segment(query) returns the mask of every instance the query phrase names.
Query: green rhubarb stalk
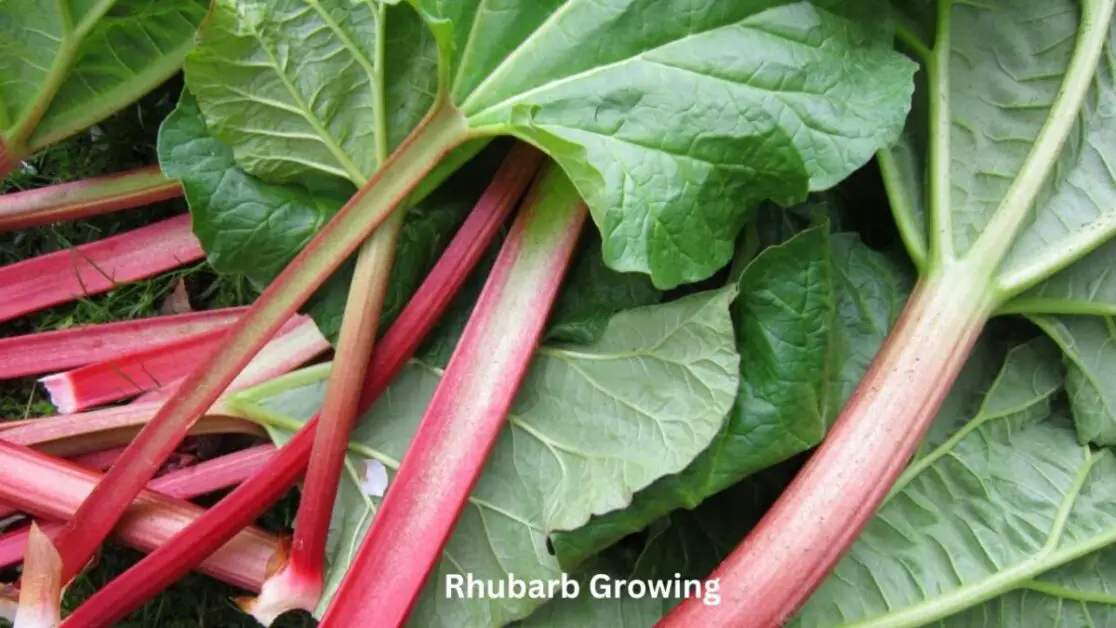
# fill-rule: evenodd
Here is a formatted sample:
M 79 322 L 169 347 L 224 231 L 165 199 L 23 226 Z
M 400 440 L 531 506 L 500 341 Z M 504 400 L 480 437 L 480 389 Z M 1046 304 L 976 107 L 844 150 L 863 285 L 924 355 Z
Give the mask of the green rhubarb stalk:
M 61 221 L 72 220 L 134 208 L 182 196 L 182 186 L 178 181 L 164 176 L 156 165 L 127 172 L 7 194 L 0 197 L 0 231 L 18 229 Z
M 55 542 L 64 562 L 63 576 L 68 582 L 94 554 L 124 510 L 178 444 L 194 421 L 202 415 L 277 330 L 312 294 L 408 196 L 451 150 L 468 139 L 466 121 L 456 108 L 444 100 L 435 106 L 403 144 L 311 241 L 264 292 L 230 332 L 227 343 L 189 377 L 146 426 L 93 491 Z
M 258 598 L 240 601 L 240 606 L 267 627 L 280 615 L 290 610 L 300 609 L 311 613 L 318 606 L 324 586 L 325 555 L 334 502 L 347 451 L 349 434 L 358 416 L 360 398 L 378 327 L 399 231 L 403 221 L 403 212 L 398 211 L 361 247 L 348 296 L 336 353 L 320 415 L 301 499 L 295 521 L 294 536 L 288 559 L 264 584 Z
M 404 623 L 438 557 L 500 431 L 538 343 L 588 211 L 567 177 L 552 165 L 536 182 L 509 233 L 453 355 L 395 478 L 337 593 L 322 620 L 321 626 L 398 626 Z
M 925 60 L 930 89 L 929 250 L 921 264 L 922 275 L 894 330 L 818 450 L 748 537 L 710 576 L 725 594 L 719 606 L 707 606 L 698 598 L 685 599 L 659 626 L 738 626 L 775 627 L 787 621 L 829 573 L 883 501 L 924 436 L 986 322 L 1014 295 L 1047 277 L 1108 238 L 1112 233 L 1089 233 L 1089 243 L 1021 278 L 999 270 L 1056 166 L 1059 155 L 1077 121 L 1104 50 L 1116 1 L 1091 0 L 1084 2 L 1074 53 L 1057 97 L 1034 146 L 985 229 L 965 255 L 954 250 L 951 220 L 949 75 L 951 2 L 939 2 L 938 39 Z M 911 226 L 908 203 L 898 198 L 891 204 L 900 225 Z M 894 179 L 887 190 L 895 194 Z

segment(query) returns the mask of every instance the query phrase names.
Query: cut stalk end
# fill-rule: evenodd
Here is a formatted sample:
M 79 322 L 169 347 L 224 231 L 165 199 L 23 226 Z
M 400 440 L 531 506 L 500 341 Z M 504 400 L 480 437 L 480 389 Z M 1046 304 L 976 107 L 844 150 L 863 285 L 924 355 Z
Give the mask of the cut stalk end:
M 40 378 L 40 383 L 46 391 L 51 402 L 60 414 L 74 414 L 82 408 L 78 400 L 74 383 L 70 372 L 64 372 Z
M 263 583 L 259 595 L 255 597 L 242 597 L 235 600 L 240 609 L 254 618 L 264 626 L 269 626 L 282 615 L 290 611 L 301 610 L 313 613 L 319 603 L 323 589 L 323 578 L 321 572 L 311 573 L 304 569 L 299 569 L 294 561 L 289 560 L 289 545 L 284 544 L 276 556 L 283 561 L 282 566 Z
M 36 523 L 31 523 L 27 552 L 19 595 L 19 602 L 13 623 L 16 628 L 53 628 L 61 622 L 60 601 L 62 590 L 62 559 L 49 537 L 42 532 Z

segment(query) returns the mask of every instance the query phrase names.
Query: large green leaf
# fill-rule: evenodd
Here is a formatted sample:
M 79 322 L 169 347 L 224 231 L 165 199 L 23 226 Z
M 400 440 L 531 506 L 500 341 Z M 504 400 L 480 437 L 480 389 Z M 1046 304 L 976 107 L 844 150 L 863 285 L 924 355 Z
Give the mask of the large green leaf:
M 662 476 L 683 469 L 715 436 L 732 404 L 740 380 L 729 307 L 735 291 L 724 289 L 616 314 L 598 340 L 589 345 L 540 348 L 520 389 L 506 429 L 499 439 L 412 621 L 419 626 L 496 626 L 524 616 L 545 600 L 534 599 L 462 600 L 445 597 L 445 575 L 468 573 L 483 579 L 505 578 L 509 572 L 523 578 L 549 578 L 560 571 L 557 559 L 547 551 L 547 538 L 553 531 L 581 526 L 590 516 L 627 506 L 632 494 Z M 440 371 L 417 363 L 405 369 L 354 432 L 351 450 L 360 458 L 377 460 L 394 472 L 439 380 Z M 240 395 L 235 402 L 238 408 L 275 429 L 290 431 L 314 412 L 321 401 L 327 369 L 317 368 Z M 331 582 L 344 570 L 374 510 L 374 503 L 349 491 L 334 516 L 343 538 L 332 540 Z
M 446 89 L 478 136 L 511 134 L 539 145 L 561 164 L 589 205 L 603 235 L 605 262 L 615 270 L 647 272 L 663 288 L 708 277 L 731 258 L 735 236 L 758 201 L 772 198 L 786 205 L 837 183 L 897 136 L 909 104 L 914 65 L 892 50 L 886 3 L 753 1 L 695 5 L 687 0 L 651 4 L 647 0 L 511 2 L 495 6 L 471 0 L 459 2 L 424 1 L 416 3 L 442 42 Z M 437 79 L 429 37 L 417 33 L 405 7 L 382 8 L 378 3 L 344 4 L 342 0 L 286 0 L 276 3 L 220 1 L 203 29 L 201 45 L 187 62 L 187 80 L 217 136 L 234 148 L 240 166 L 274 181 L 328 175 L 356 180 L 370 171 L 370 137 L 377 112 L 400 113 L 386 128 L 408 130 L 430 98 Z M 376 81 L 376 42 L 385 42 L 386 69 L 402 64 L 382 90 L 368 89 Z M 374 12 L 387 13 L 391 19 L 374 19 Z
M 277 2 L 215 0 L 197 46 L 186 61 L 187 84 L 199 103 L 212 134 L 232 148 L 237 162 L 245 171 L 273 182 L 312 182 L 326 175 L 361 185 L 417 123 L 433 101 L 436 55 L 433 40 L 416 16 L 405 7 L 389 7 L 379 2 L 350 2 L 346 0 L 281 0 Z
M 160 164 L 165 173 L 182 181 L 193 218 L 193 230 L 201 242 L 213 267 L 220 272 L 245 276 L 261 288 L 273 279 L 346 200 L 344 195 L 310 190 L 297 183 L 279 184 L 267 182 L 243 171 L 236 165 L 232 150 L 209 134 L 193 97 L 186 91 L 175 111 L 162 123 L 159 139 Z M 493 152 L 450 180 L 430 196 L 409 209 L 397 243 L 381 325 L 389 325 L 424 278 L 479 195 L 498 162 L 499 153 Z M 332 337 L 339 329 L 352 267 L 346 267 L 323 286 L 307 308 L 325 335 Z
M 948 29 L 949 62 L 935 77 L 937 82 L 921 81 L 903 138 L 882 161 L 895 212 L 915 261 L 923 262 L 933 245 L 942 259 L 961 259 L 985 233 L 985 243 L 1010 235 L 1010 227 L 988 228 L 995 214 L 1018 217 L 1019 231 L 1007 247 L 995 281 L 1008 296 L 1019 296 L 1002 307 L 1001 312 L 1052 313 L 1116 313 L 1116 300 L 1109 285 L 1112 252 L 1088 254 L 1116 234 L 1116 176 L 1110 164 L 1116 159 L 1116 60 L 1113 56 L 1116 28 L 1107 21 L 1103 2 L 1086 8 L 1074 0 L 996 0 L 980 3 L 941 0 L 934 2 L 901 3 L 911 17 L 900 38 L 913 55 L 931 64 L 935 22 Z M 1068 97 L 1057 113 L 1054 104 L 1073 78 L 1068 75 L 1075 49 L 1094 34 L 1106 42 L 1095 68 L 1085 56 L 1078 66 L 1085 81 L 1093 79 L 1082 102 Z M 1042 151 L 1034 150 L 1061 121 L 1075 121 L 1064 144 L 1047 142 Z M 941 170 L 938 192 L 931 191 L 929 159 L 945 157 L 949 168 Z M 935 223 L 944 231 L 940 244 L 927 243 L 927 213 L 938 213 Z M 935 137 L 940 155 L 927 154 Z M 1033 193 L 1018 194 L 1038 180 Z M 1050 169 L 1045 181 L 1035 174 Z M 935 110 L 942 124 L 934 129 Z
M 0 4 L 0 139 L 16 152 L 36 151 L 95 123 L 136 100 L 177 72 L 192 44 L 196 28 L 205 13 L 206 3 L 200 0 L 8 0 Z
M 896 137 L 908 108 L 914 66 L 891 49 L 886 3 L 749 1 L 695 4 L 687 0 L 654 3 L 647 0 L 511 2 L 495 7 L 479 1 L 418 0 L 417 4 L 435 27 L 449 56 L 450 95 L 478 133 L 510 133 L 539 145 L 560 163 L 585 198 L 604 237 L 605 261 L 616 270 L 649 272 L 658 286 L 667 287 L 706 278 L 730 259 L 736 235 L 758 200 L 774 199 L 786 204 L 804 199 L 808 190 L 833 186 Z
M 635 496 L 631 507 L 595 518 L 587 527 L 554 536 L 553 544 L 563 565 L 570 569 L 606 547 L 678 508 L 694 508 L 705 499 L 758 471 L 818 444 L 827 426 L 867 368 L 878 347 L 882 344 L 904 301 L 909 281 L 886 257 L 865 247 L 850 233 L 830 237 L 824 225 L 807 230 L 783 244 L 766 249 L 745 268 L 739 280 L 740 294 L 734 307 L 738 347 L 741 354 L 742 385 L 732 414 L 711 445 L 680 474 L 665 477 Z
M 1042 328 L 1062 349 L 1067 368 L 1066 387 L 1073 416 L 1080 442 L 1103 446 L 1116 445 L 1116 379 L 1116 321 L 1109 317 L 1077 316 L 1031 316 L 1032 320 Z
M 905 472 L 889 498 L 833 573 L 803 609 L 795 624 L 806 626 L 870 625 L 915 626 L 942 620 L 948 626 L 995 625 L 1103 625 L 1113 621 L 1104 548 L 1116 541 L 1116 493 L 1113 482 L 1116 460 L 1108 450 L 1098 451 L 1078 444 L 1073 427 L 1052 401 L 1062 386 L 1062 368 L 1054 344 L 1043 338 L 1013 349 L 978 411 L 966 421 L 945 413 L 937 420 L 955 428 L 948 438 L 922 453 Z

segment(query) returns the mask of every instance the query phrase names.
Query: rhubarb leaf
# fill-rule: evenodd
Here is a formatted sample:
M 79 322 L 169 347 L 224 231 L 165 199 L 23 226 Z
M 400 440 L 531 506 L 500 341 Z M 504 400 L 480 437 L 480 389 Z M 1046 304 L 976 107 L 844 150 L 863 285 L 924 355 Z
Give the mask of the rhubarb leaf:
M 34 152 L 92 125 L 143 96 L 178 71 L 185 56 L 193 44 L 195 30 L 205 14 L 207 3 L 200 0 L 127 0 L 46 2 L 37 0 L 11 0 L 0 4 L 0 140 L 17 152 Z
M 232 150 L 209 134 L 194 98 L 185 91 L 175 111 L 162 123 L 159 139 L 160 164 L 165 174 L 182 180 L 193 218 L 193 228 L 216 271 L 248 277 L 259 289 L 271 281 L 339 208 L 345 201 L 345 196 L 311 191 L 301 185 L 268 183 L 245 172 L 236 165 Z M 498 162 L 498 154 L 493 151 L 409 210 L 397 242 L 396 255 L 381 322 L 382 326 L 391 323 L 436 260 L 475 201 Z M 337 273 L 317 293 L 307 308 L 324 334 L 333 338 L 339 328 L 352 266 Z
M 909 281 L 885 256 L 866 247 L 849 233 L 830 237 L 824 226 L 811 228 L 781 245 L 767 248 L 746 267 L 739 281 L 740 293 L 734 306 L 737 340 L 741 358 L 742 385 L 734 410 L 712 444 L 684 472 L 663 478 L 637 495 L 630 507 L 595 518 L 590 524 L 572 532 L 557 533 L 552 541 L 559 558 L 566 569 L 678 508 L 694 508 L 706 498 L 771 465 L 819 443 L 828 424 L 863 374 L 886 336 L 904 301 Z
M 606 264 L 619 271 L 646 271 L 662 289 L 706 278 L 730 260 L 737 234 L 757 202 L 770 198 L 787 205 L 804 199 L 808 191 L 832 187 L 897 137 L 908 109 L 915 65 L 892 49 L 887 2 L 728 2 L 696 6 L 686 1 L 591 2 L 587 0 L 506 3 L 497 9 L 479 1 L 415 0 L 442 42 L 450 96 L 477 133 L 512 134 L 544 148 L 565 170 L 587 202 L 603 235 Z
M 1113 368 L 1116 362 L 1116 321 L 1107 317 L 1077 316 L 1031 316 L 1031 320 L 1044 330 L 1062 349 L 1067 371 L 1065 384 L 1079 440 L 1083 444 L 1089 443 L 1100 446 L 1116 445 L 1116 372 Z
M 944 8 L 951 49 L 948 71 L 937 73 L 944 83 L 928 85 L 911 117 L 902 142 L 883 163 L 898 221 L 908 234 L 908 247 L 916 261 L 924 257 L 927 249 L 925 222 L 927 211 L 943 214 L 937 221 L 948 231 L 938 253 L 954 259 L 966 255 L 984 233 L 986 244 L 1010 236 L 1012 227 L 989 227 L 996 212 L 1023 226 L 1009 244 L 995 281 L 1007 297 L 1022 296 L 1000 309 L 1004 312 L 1045 313 L 1094 313 L 1116 309 L 1110 292 L 1092 292 L 1089 287 L 1108 285 L 1111 252 L 1096 257 L 1087 255 L 1116 233 L 1116 175 L 1110 166 L 1116 158 L 1116 59 L 1113 55 L 1116 33 L 1104 19 L 1086 20 L 1080 4 L 1071 0 L 999 0 L 976 4 L 949 1 Z M 919 156 L 927 153 L 929 139 L 937 132 L 947 142 L 949 170 L 941 176 L 946 192 L 928 204 L 929 195 Z M 1047 127 L 1059 94 L 1078 78 L 1091 82 L 1082 101 L 1067 97 L 1056 117 L 1074 122 L 1063 145 L 1051 144 L 1053 150 L 1033 151 L 1039 141 L 1059 136 Z M 1067 76 L 1076 47 L 1096 34 L 1106 42 L 1095 69 L 1086 55 L 1080 60 L 1078 77 Z M 927 131 L 927 101 L 943 101 L 943 129 Z M 1017 194 L 1048 167 L 1050 173 L 1032 194 Z M 948 98 L 938 98 L 937 91 L 949 89 Z
M 1110 577 L 1108 546 L 1116 541 L 1116 494 L 1112 480 L 1116 465 L 1112 452 L 1079 445 L 1071 423 L 1052 402 L 1062 385 L 1062 368 L 1054 344 L 1043 338 L 1013 349 L 979 410 L 967 421 L 943 413 L 937 421 L 964 426 L 914 462 L 848 554 L 802 610 L 796 625 L 827 627 L 867 621 L 922 625 L 944 620 L 944 625 L 1097 625 L 1110 615 L 1105 577 Z
M 613 315 L 622 310 L 658 303 L 663 294 L 656 289 L 646 275 L 633 273 L 620 273 L 607 267 L 603 261 L 600 237 L 594 229 L 588 229 L 582 236 L 574 261 L 553 308 L 543 342 L 592 343 L 603 333 Z
M 360 185 L 378 168 L 382 157 L 404 139 L 434 101 L 436 53 L 433 39 L 410 8 L 375 2 L 354 3 L 343 0 L 280 0 L 276 2 L 244 2 L 236 0 L 216 0 L 201 33 L 198 47 L 188 56 L 185 66 L 188 88 L 196 96 L 212 135 L 232 148 L 237 163 L 248 173 L 272 182 L 300 182 L 313 186 L 333 176 Z
M 498 579 L 510 572 L 525 578 L 548 578 L 560 573 L 558 562 L 546 549 L 548 533 L 581 525 L 593 514 L 624 507 L 634 493 L 659 477 L 680 470 L 711 441 L 731 407 L 739 379 L 729 306 L 734 291 L 719 290 L 616 314 L 597 342 L 586 346 L 548 346 L 540 349 L 520 390 L 512 413 L 447 547 L 445 555 L 412 618 L 416 624 L 426 626 L 500 625 L 527 615 L 545 600 L 519 599 L 462 600 L 445 597 L 445 575 L 471 573 L 475 578 Z M 399 376 L 354 432 L 351 452 L 363 458 L 379 460 L 393 475 L 438 383 L 440 371 L 415 362 Z M 315 411 L 323 394 L 327 369 L 315 368 L 237 395 L 237 408 L 275 430 L 290 432 Z M 334 516 L 346 522 L 365 521 L 371 511 L 364 500 L 345 501 Z M 330 545 L 344 550 L 331 558 L 330 574 L 343 571 L 361 539 L 345 538 Z

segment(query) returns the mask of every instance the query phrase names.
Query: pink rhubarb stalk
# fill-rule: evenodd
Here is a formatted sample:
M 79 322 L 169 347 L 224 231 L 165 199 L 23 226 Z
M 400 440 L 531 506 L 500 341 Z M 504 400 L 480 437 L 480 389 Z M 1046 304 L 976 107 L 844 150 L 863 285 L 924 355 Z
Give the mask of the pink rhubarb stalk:
M 685 600 L 657 626 L 679 628 L 691 626 L 775 628 L 787 621 L 835 565 L 867 523 L 917 449 L 996 303 L 980 282 L 948 273 L 923 280 L 915 289 L 888 340 L 843 409 L 825 440 L 755 529 L 709 578 L 719 580 L 724 597 L 719 607 L 705 606 L 699 597 Z
M 18 608 L 13 623 L 15 628 L 53 628 L 59 625 L 61 618 L 59 603 L 63 586 L 61 581 L 62 561 L 52 542 L 33 521 L 30 528 L 29 539 L 27 543 L 27 555 L 21 580 Z
M 196 564 L 256 518 L 294 485 L 307 466 L 319 419 L 315 416 L 283 446 L 274 462 L 262 473 L 248 479 L 170 542 L 148 556 L 93 595 L 69 617 L 76 626 L 108 625 L 135 609 L 193 568 Z M 363 412 L 372 405 L 411 356 L 451 302 L 494 238 L 542 160 L 541 153 L 525 145 L 518 145 L 505 160 L 495 177 L 427 277 L 392 325 L 378 342 L 369 367 L 359 405 Z M 281 556 L 276 562 L 278 569 L 283 564 Z
M 300 609 L 312 612 L 318 604 L 324 584 L 325 553 L 334 503 L 348 445 L 348 437 L 359 411 L 358 405 L 369 360 L 373 348 L 403 215 L 399 210 L 361 247 L 350 287 L 336 353 L 320 415 L 325 419 L 319 421 L 308 465 L 306 479 L 295 521 L 294 536 L 288 560 L 264 583 L 259 597 L 242 601 L 240 607 L 268 627 L 280 615 L 290 610 Z
M 112 237 L 34 258 L 0 268 L 0 292 L 5 296 L 0 302 L 0 322 L 62 303 L 105 292 L 120 284 L 153 276 L 182 265 L 201 260 L 205 253 L 190 229 L 190 215 L 184 214 L 179 216 Z
M 449 103 L 437 103 L 421 124 L 345 206 L 333 217 L 265 291 L 231 331 L 222 347 L 184 382 L 113 466 L 55 541 L 64 562 L 63 578 L 72 578 L 93 555 L 133 499 L 186 434 L 190 426 L 209 408 L 249 361 L 311 295 L 411 193 L 449 152 L 466 140 L 468 125 L 461 113 Z
M 181 379 L 203 364 L 205 360 L 223 341 L 228 332 L 228 328 L 217 328 L 203 333 L 75 369 L 41 378 L 41 382 L 47 390 L 53 403 L 61 413 L 68 414 L 157 390 Z M 302 328 L 317 332 L 308 316 L 297 315 L 286 324 L 274 342 L 295 329 Z M 318 332 L 316 336 L 324 342 L 324 338 Z
M 404 623 L 437 559 L 501 429 L 538 342 L 588 212 L 572 185 L 558 169 L 552 167 L 534 186 L 510 232 L 441 381 L 369 531 L 322 620 L 321 627 L 398 626 Z
M 292 319 L 293 325 L 288 324 L 277 337 L 270 340 L 233 381 L 226 390 L 226 394 L 253 386 L 287 373 L 331 349 L 330 343 L 308 316 L 298 315 Z M 134 403 L 148 402 L 166 399 L 174 393 L 186 379 L 183 377 L 159 389 L 148 392 L 136 399 Z
M 273 445 L 261 445 L 203 462 L 193 466 L 168 473 L 151 481 L 147 486 L 148 490 L 169 497 L 187 500 L 237 485 L 267 467 L 279 453 Z M 28 529 L 11 532 L 0 537 L 0 568 L 11 566 L 22 560 L 28 541 Z M 41 524 L 42 532 L 52 539 L 62 529 L 64 523 L 52 521 Z M 148 525 L 162 525 L 154 517 Z
M 103 478 L 101 474 L 26 448 L 0 441 L 0 467 L 5 471 L 0 477 L 0 500 L 37 517 L 56 520 L 66 520 L 76 512 L 80 504 Z M 115 537 L 131 547 L 149 552 L 161 546 L 205 511 L 199 506 L 144 489 L 129 506 L 125 515 L 113 529 Z M 230 584 L 256 590 L 262 585 L 266 575 L 268 562 L 281 545 L 279 539 L 256 528 L 246 528 L 200 565 L 202 571 Z
M 226 308 L 216 310 L 167 316 L 159 316 L 122 322 L 85 326 L 0 339 L 0 380 L 52 372 L 110 360 L 182 339 L 191 338 L 216 329 L 228 329 L 248 308 Z
M 78 219 L 147 205 L 182 196 L 182 187 L 178 181 L 165 177 L 156 165 L 127 172 L 7 194 L 0 196 L 0 231 L 18 229 L 61 221 Z

